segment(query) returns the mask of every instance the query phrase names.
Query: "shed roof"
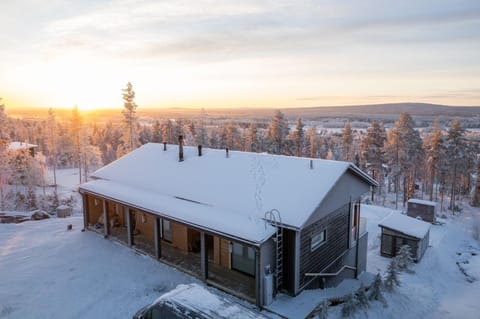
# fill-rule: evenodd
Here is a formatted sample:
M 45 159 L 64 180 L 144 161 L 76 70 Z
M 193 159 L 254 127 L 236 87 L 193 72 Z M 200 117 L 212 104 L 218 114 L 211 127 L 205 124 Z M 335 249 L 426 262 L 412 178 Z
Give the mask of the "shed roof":
M 424 238 L 428 232 L 430 228 L 430 223 L 425 222 L 409 216 L 394 212 L 385 217 L 379 224 L 380 227 L 384 227 L 396 231 L 400 232 L 406 235 L 414 237 L 420 239 Z
M 230 151 L 227 159 L 225 150 L 220 150 L 204 148 L 200 158 L 196 147 L 184 147 L 184 162 L 178 162 L 178 145 L 168 145 L 165 152 L 162 144 L 149 143 L 95 172 L 93 178 L 109 181 L 109 187 L 135 190 L 135 197 L 123 193 L 118 195 L 140 204 L 148 199 L 146 195 L 174 199 L 178 204 L 181 198 L 183 202 L 198 203 L 211 210 L 228 211 L 232 214 L 259 221 L 263 219 L 266 211 L 273 209 L 279 210 L 284 225 L 299 229 L 320 204 L 342 175 L 349 170 L 367 184 L 374 185 L 377 183 L 351 163 L 334 161 L 234 151 Z M 109 191 L 102 183 L 90 182 L 80 188 L 101 194 Z M 228 214 L 218 214 L 218 223 L 227 222 Z M 245 228 L 245 224 L 239 223 L 236 228 Z M 173 209 L 175 204 L 167 208 Z M 165 210 L 161 213 L 169 213 Z
M 410 199 L 409 198 L 408 203 L 412 203 L 424 205 L 431 206 L 437 206 L 437 203 L 435 202 L 425 200 L 415 199 Z

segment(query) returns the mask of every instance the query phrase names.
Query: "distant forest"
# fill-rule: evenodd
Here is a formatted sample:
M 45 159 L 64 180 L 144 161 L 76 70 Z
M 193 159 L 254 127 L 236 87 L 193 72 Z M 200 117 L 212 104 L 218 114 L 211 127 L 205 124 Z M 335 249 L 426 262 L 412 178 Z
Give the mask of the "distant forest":
M 102 113 L 81 113 L 76 106 L 70 111 L 45 110 L 43 115 L 29 113 L 12 115 L 6 113 L 6 106 L 0 102 L 0 209 L 31 209 L 39 206 L 35 187 L 45 186 L 47 168 L 54 171 L 59 168 L 79 168 L 79 183 L 86 181 L 94 170 L 113 161 L 146 143 L 161 143 L 178 144 L 178 136 L 182 134 L 185 145 L 201 145 L 205 147 L 306 157 L 353 162 L 379 182 L 380 186 L 370 200 L 377 202 L 386 201 L 386 193 L 394 193 L 397 205 L 404 205 L 409 198 L 415 197 L 441 201 L 442 209 L 447 208 L 453 212 L 460 210 L 457 200 L 471 197 L 478 168 L 480 148 L 480 132 L 466 130 L 466 127 L 480 127 L 479 108 L 464 108 L 406 104 L 418 113 L 419 108 L 425 108 L 422 115 L 417 115 L 415 121 L 410 112 L 389 113 L 387 109 L 403 109 L 400 105 L 346 107 L 342 109 L 323 108 L 274 110 L 242 110 L 222 111 L 191 110 L 191 114 L 182 110 L 148 110 L 138 111 L 133 88 L 130 84 L 123 90 L 124 106 L 122 110 L 109 110 Z M 24 142 L 36 145 L 37 155 L 33 158 L 27 153 L 9 148 L 10 142 Z M 437 115 L 427 114 L 426 109 L 437 110 Z M 450 113 L 466 116 L 453 118 Z M 53 195 L 57 204 L 56 191 Z

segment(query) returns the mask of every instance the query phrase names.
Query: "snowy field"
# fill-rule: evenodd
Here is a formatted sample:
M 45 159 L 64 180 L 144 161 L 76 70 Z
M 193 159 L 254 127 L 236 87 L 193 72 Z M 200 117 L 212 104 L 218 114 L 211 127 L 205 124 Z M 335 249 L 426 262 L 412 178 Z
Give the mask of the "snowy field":
M 53 218 L 40 221 L 30 221 L 19 224 L 0 224 L 0 318 L 130 318 L 140 308 L 180 284 L 199 281 L 189 276 L 92 232 L 81 232 L 83 223 L 78 204 L 74 216 L 66 219 Z M 450 216 L 441 220 L 444 224 L 431 226 L 430 245 L 420 263 L 412 266 L 416 274 L 400 274 L 401 286 L 393 293 L 385 294 L 388 304 L 386 308 L 379 302 L 371 303 L 367 313 L 358 312 L 356 318 L 469 318 L 480 319 L 480 245 L 472 238 L 471 227 L 474 218 L 479 218 L 480 210 L 467 206 L 459 216 Z M 359 286 L 359 281 L 350 280 L 335 289 L 303 291 L 296 299 L 281 295 L 270 308 L 290 318 L 303 318 L 325 297 L 342 295 Z M 367 271 L 373 274 L 384 272 L 390 260 L 379 255 L 380 244 L 378 223 L 393 210 L 376 206 L 362 205 L 362 216 L 368 219 L 367 228 L 369 232 L 368 259 Z M 78 181 L 74 170 L 61 170 L 59 176 L 60 190 L 66 194 L 75 189 Z M 340 318 L 340 307 L 332 307 L 328 318 Z M 368 283 L 372 276 L 366 273 L 361 279 Z M 73 230 L 67 231 L 67 224 L 73 224 Z

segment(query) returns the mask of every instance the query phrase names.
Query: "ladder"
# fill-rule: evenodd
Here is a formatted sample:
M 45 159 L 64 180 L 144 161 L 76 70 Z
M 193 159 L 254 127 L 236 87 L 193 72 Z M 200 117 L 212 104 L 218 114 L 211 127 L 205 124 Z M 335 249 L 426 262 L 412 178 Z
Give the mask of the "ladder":
M 274 240 L 276 244 L 276 256 L 275 275 L 276 287 L 277 293 L 281 288 L 283 280 L 283 229 L 281 226 L 282 223 L 280 213 L 277 209 L 273 209 L 266 212 L 265 215 L 265 220 L 269 223 L 276 228 L 275 238 Z

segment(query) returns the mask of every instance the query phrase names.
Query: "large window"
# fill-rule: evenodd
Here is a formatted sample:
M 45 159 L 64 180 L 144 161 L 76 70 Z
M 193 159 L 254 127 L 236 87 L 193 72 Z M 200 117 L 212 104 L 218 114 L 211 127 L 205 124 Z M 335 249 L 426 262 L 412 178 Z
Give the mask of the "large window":
M 171 224 L 170 221 L 163 219 L 162 224 L 162 238 L 166 241 L 171 242 L 172 240 Z
M 325 243 L 327 238 L 326 229 L 322 231 L 322 232 L 311 237 L 311 251 L 314 251 L 324 243 Z
M 232 245 L 232 268 L 253 276 L 255 275 L 255 254 L 254 249 L 248 246 L 233 242 Z

